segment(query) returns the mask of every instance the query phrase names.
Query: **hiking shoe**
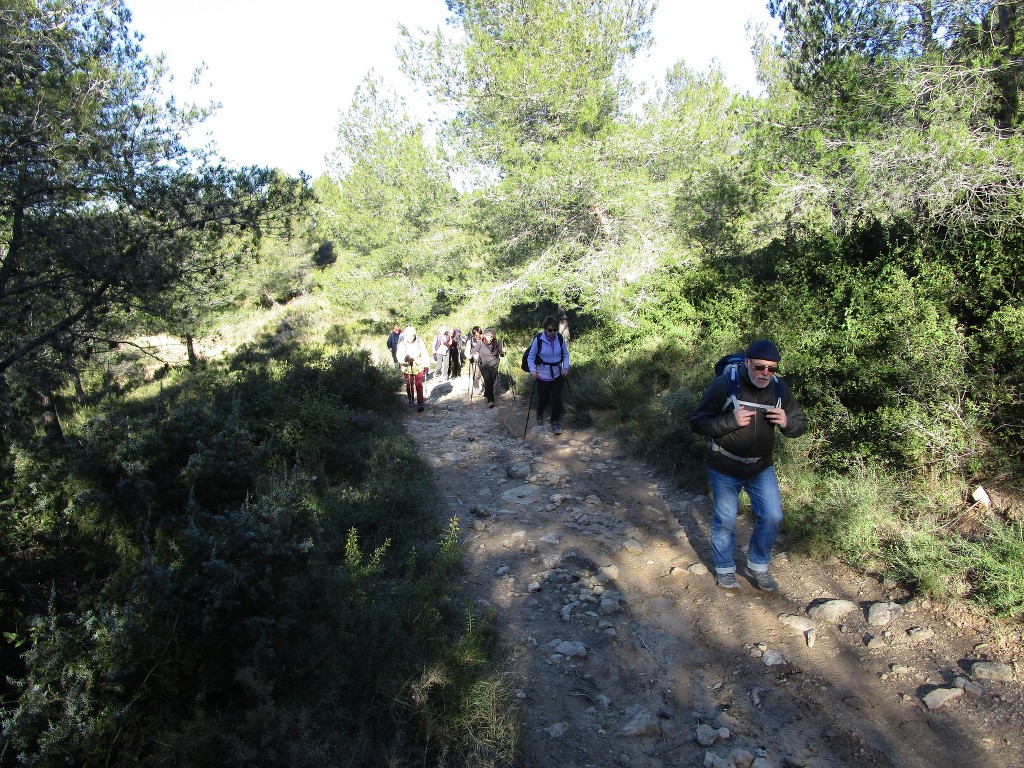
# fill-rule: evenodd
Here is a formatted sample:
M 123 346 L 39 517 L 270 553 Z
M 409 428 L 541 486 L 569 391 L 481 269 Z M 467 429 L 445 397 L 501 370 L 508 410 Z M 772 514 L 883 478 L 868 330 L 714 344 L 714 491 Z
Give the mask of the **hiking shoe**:
M 557 435 L 562 433 L 560 422 L 556 421 L 553 421 L 551 427 L 553 433 Z
M 495 407 L 495 403 L 494 402 L 490 402 L 488 406 L 489 409 Z
M 728 590 L 738 590 L 740 586 L 736 579 L 735 573 L 730 572 L 728 573 L 716 573 L 715 580 L 716 586 Z
M 423 405 L 419 405 L 417 408 L 417 412 L 422 412 L 424 411 L 424 407 Z
M 748 567 L 744 569 L 744 575 L 753 582 L 753 583 L 759 590 L 770 591 L 774 591 L 778 590 L 779 586 L 777 582 L 768 571 L 754 571 Z

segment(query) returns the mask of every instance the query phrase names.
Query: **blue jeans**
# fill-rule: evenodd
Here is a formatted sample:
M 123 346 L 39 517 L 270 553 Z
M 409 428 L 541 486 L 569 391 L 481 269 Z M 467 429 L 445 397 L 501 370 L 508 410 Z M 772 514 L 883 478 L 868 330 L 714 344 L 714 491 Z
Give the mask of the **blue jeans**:
M 756 571 L 767 571 L 771 558 L 771 550 L 780 528 L 783 517 L 780 492 L 774 467 L 769 467 L 755 476 L 746 480 L 708 469 L 714 509 L 714 518 L 712 532 L 712 546 L 715 569 L 719 573 L 736 572 L 736 566 L 733 558 L 735 526 L 738 512 L 740 490 L 747 490 L 756 519 L 748 547 L 747 564 L 750 569 Z

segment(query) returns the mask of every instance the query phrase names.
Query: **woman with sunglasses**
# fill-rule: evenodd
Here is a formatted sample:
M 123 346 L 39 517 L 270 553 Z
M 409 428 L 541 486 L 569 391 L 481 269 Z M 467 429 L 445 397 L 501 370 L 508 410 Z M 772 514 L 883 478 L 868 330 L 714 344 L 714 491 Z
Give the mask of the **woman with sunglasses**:
M 527 357 L 530 374 L 535 381 L 538 395 L 537 410 L 538 423 L 543 425 L 543 414 L 550 402 L 551 429 L 554 434 L 561 434 L 562 398 L 563 385 L 569 370 L 569 357 L 566 343 L 559 333 L 558 323 L 554 317 L 548 315 L 543 324 L 543 332 L 537 336 Z
M 764 339 L 753 342 L 748 348 L 736 378 L 725 372 L 710 383 L 690 420 L 693 431 L 709 437 L 705 455 L 713 502 L 712 551 L 718 587 L 738 590 L 734 557 L 734 534 L 741 490 L 746 490 L 756 519 L 748 549 L 744 574 L 759 590 L 777 590 L 778 584 L 768 571 L 772 548 L 783 518 L 780 493 L 772 456 L 776 429 L 786 437 L 794 438 L 803 434 L 807 427 L 806 417 L 794 399 L 791 389 L 777 374 L 781 355 L 774 342 Z

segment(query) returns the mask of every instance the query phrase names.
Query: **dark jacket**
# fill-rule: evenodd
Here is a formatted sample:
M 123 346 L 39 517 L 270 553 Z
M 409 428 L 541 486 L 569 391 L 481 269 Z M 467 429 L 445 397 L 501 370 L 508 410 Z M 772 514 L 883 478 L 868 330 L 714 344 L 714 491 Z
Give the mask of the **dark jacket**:
M 757 408 L 754 417 L 746 427 L 738 426 L 732 402 L 727 404 L 730 396 L 730 385 L 727 375 L 722 375 L 712 381 L 689 420 L 694 432 L 709 437 L 705 457 L 709 467 L 723 473 L 743 479 L 752 477 L 771 466 L 773 462 L 772 455 L 775 437 L 775 425 L 768 421 L 766 412 Z M 794 438 L 803 434 L 807 428 L 806 416 L 797 404 L 790 388 L 783 380 L 779 379 L 779 393 L 787 418 L 787 428 L 781 431 L 784 436 Z M 745 365 L 740 368 L 739 399 L 772 406 L 776 403 L 775 386 L 771 384 L 761 390 L 750 381 Z M 754 462 L 746 463 L 714 450 L 714 444 L 733 456 L 758 459 Z
M 476 342 L 472 348 L 473 354 L 477 356 L 477 364 L 484 367 L 490 367 L 497 368 L 501 357 L 505 356 L 505 350 L 501 342 L 495 338 L 490 345 L 483 338 Z

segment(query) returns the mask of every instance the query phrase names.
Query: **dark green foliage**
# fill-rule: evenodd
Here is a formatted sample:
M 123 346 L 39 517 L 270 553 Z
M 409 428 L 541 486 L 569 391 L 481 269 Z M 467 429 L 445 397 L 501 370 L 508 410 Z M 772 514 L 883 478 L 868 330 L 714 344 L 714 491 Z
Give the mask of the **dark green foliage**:
M 36 502 L 23 513 L 36 521 L 19 535 L 15 526 L 3 530 L 4 553 L 19 554 L 23 566 L 0 593 L 6 616 L 17 609 L 22 619 L 3 630 L 32 637 L 4 724 L 5 751 L 27 765 L 103 764 L 264 765 L 374 765 L 382 752 L 429 754 L 437 731 L 418 725 L 433 697 L 452 694 L 441 687 L 414 705 L 410 685 L 430 665 L 445 664 L 466 681 L 481 673 L 477 656 L 454 653 L 464 643 L 484 649 L 476 633 L 467 634 L 450 598 L 450 583 L 462 556 L 456 527 L 443 534 L 430 504 L 429 473 L 397 426 L 391 372 L 372 367 L 363 353 L 293 354 L 285 360 L 251 354 L 230 373 L 217 367 L 166 388 L 153 399 L 98 413 L 73 441 L 73 463 L 54 462 L 52 476 L 39 455 L 25 466 L 34 476 L 12 475 L 12 506 Z M 28 585 L 36 601 L 13 600 L 11 590 L 18 582 Z M 42 599 L 44 579 L 52 579 L 49 608 Z M 59 525 L 73 533 L 54 538 Z
M 314 254 L 313 259 L 316 266 L 323 268 L 335 263 L 337 259 L 333 243 L 329 241 L 324 241 L 318 246 Z

